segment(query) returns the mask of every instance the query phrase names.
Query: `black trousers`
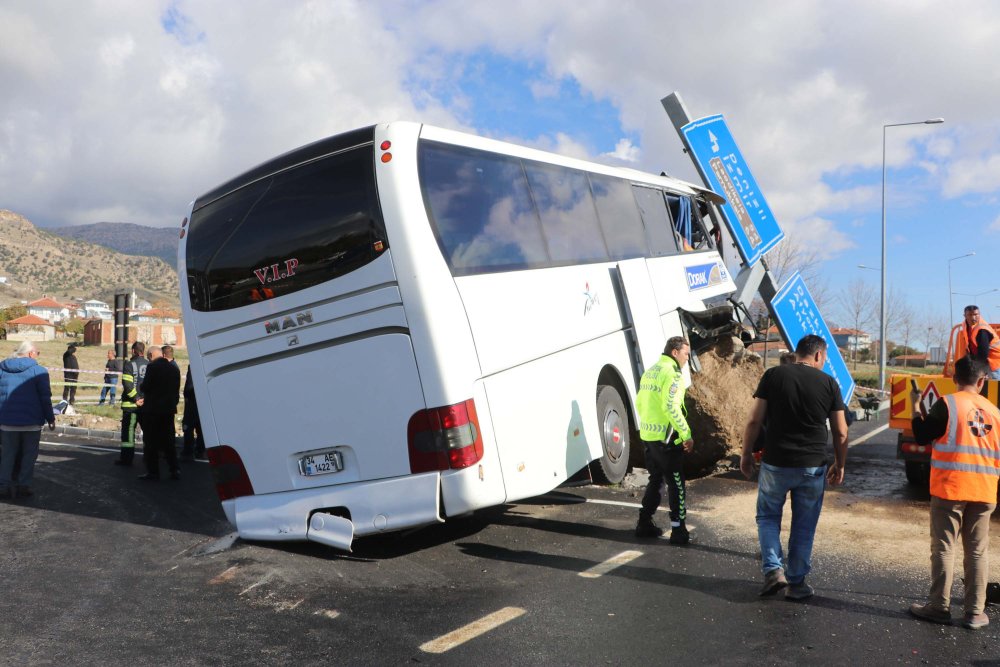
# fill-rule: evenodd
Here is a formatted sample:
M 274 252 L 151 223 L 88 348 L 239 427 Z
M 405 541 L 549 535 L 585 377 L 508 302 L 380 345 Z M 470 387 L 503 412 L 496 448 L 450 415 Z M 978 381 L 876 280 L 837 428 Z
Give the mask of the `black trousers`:
M 661 501 L 660 487 L 666 482 L 670 512 L 671 522 L 684 522 L 686 515 L 685 493 L 686 489 L 683 468 L 683 459 L 684 451 L 682 445 L 669 445 L 663 442 L 650 442 L 645 442 L 646 463 L 649 476 L 649 481 L 642 499 L 640 514 L 640 520 L 651 520 Z
M 75 403 L 75 399 L 77 387 L 76 388 L 77 379 L 64 379 L 65 383 L 62 396 L 63 400 L 65 400 L 71 405 Z
M 174 414 L 153 414 L 143 413 L 141 417 L 141 424 L 143 431 L 143 440 L 144 444 L 143 455 L 147 472 L 153 475 L 159 475 L 159 458 L 161 454 L 165 456 L 171 473 L 179 471 L 175 440 Z

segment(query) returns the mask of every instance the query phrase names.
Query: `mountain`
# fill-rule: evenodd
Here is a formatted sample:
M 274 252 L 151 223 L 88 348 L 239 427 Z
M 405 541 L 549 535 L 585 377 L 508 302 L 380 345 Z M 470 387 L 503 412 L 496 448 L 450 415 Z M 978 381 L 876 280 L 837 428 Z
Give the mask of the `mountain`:
M 46 228 L 45 231 L 61 236 L 103 246 L 127 255 L 140 255 L 158 257 L 176 269 L 176 262 L 179 239 L 177 228 L 158 228 L 129 223 L 118 223 L 100 222 L 84 225 Z
M 0 276 L 7 278 L 0 288 L 0 297 L 15 298 L 36 298 L 43 293 L 58 299 L 76 296 L 111 301 L 115 292 L 134 291 L 141 297 L 153 303 L 161 303 L 176 307 L 179 302 L 178 277 L 173 266 L 156 257 L 127 255 L 93 243 L 65 238 L 36 227 L 22 215 L 0 208 Z

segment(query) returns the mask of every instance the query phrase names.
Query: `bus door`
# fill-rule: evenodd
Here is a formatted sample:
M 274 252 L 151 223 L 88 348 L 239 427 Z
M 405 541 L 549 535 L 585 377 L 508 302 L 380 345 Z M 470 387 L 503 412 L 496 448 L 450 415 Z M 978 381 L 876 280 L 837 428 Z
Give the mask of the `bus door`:
M 642 374 L 646 368 L 654 364 L 662 354 L 666 340 L 652 283 L 645 258 L 638 258 L 617 263 L 617 287 L 620 292 L 619 302 L 622 312 L 623 324 L 630 329 L 633 343 L 633 368 L 635 384 L 637 388 Z

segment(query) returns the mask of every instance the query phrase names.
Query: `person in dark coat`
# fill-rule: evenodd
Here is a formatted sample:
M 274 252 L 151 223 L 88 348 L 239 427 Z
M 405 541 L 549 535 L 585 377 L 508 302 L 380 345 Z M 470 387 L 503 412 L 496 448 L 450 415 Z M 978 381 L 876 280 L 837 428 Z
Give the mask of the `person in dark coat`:
M 65 384 L 63 391 L 62 398 L 67 401 L 71 405 L 75 404 L 76 384 L 80 373 L 75 371 L 79 368 L 79 364 L 75 354 L 77 345 L 70 343 L 63 355 L 64 380 Z
M 182 460 L 205 460 L 205 442 L 201 426 L 190 365 L 188 368 L 183 391 L 184 399 L 183 427 L 184 443 L 181 455 Z
M 174 420 L 179 399 L 180 389 L 180 374 L 178 369 L 168 360 L 161 355 L 159 348 L 151 346 L 150 350 L 153 360 L 149 362 L 142 385 L 143 401 L 141 406 L 139 419 L 143 430 L 144 457 L 147 473 L 139 478 L 146 480 L 159 480 L 159 457 L 161 453 L 166 457 L 171 479 L 180 479 L 177 455 L 174 442 L 175 436 Z

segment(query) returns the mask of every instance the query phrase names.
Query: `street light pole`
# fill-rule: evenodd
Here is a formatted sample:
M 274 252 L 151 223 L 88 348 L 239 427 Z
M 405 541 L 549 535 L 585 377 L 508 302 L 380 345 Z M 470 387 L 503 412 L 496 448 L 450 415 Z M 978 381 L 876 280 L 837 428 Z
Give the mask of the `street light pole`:
M 879 378 L 879 389 L 884 391 L 886 376 L 886 353 L 887 347 L 886 338 L 887 334 L 886 325 L 886 239 L 886 207 L 885 203 L 886 181 L 886 128 L 891 127 L 922 124 L 939 124 L 944 122 L 943 118 L 935 118 L 922 121 L 886 124 L 883 125 L 882 155 L 882 208 L 881 281 L 880 326 L 880 355 Z
M 976 255 L 974 251 L 960 256 L 959 256 L 948 259 L 948 278 L 949 300 L 949 311 L 948 315 L 949 321 L 949 327 L 953 325 L 955 321 L 953 318 L 953 297 L 951 275 L 951 263 L 956 260 Z

